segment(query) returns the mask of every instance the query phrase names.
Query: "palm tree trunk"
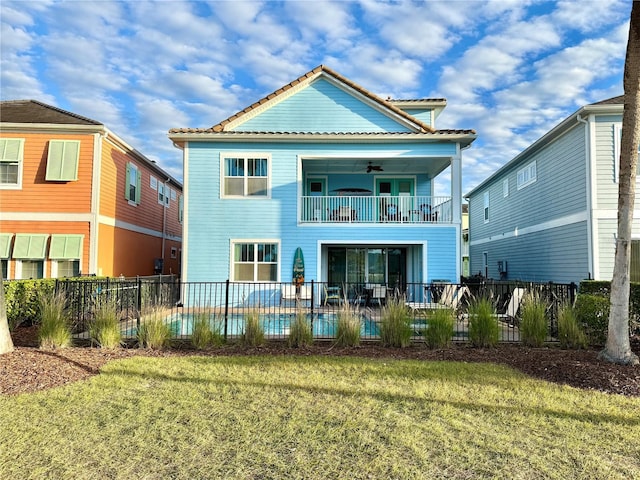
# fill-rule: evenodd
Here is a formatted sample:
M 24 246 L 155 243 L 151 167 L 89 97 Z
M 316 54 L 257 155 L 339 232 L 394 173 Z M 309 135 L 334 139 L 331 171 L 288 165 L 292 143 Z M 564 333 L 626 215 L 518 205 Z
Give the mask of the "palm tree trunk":
M 618 228 L 614 266 L 611 288 L 611 303 L 606 346 L 599 356 L 611 362 L 623 364 L 639 364 L 638 358 L 632 351 L 630 346 L 629 329 L 630 260 L 631 240 L 635 198 L 636 173 L 640 135 L 639 121 L 640 73 L 640 2 L 634 1 L 632 5 L 631 18 L 624 73 L 624 108 L 620 154 L 618 216 Z

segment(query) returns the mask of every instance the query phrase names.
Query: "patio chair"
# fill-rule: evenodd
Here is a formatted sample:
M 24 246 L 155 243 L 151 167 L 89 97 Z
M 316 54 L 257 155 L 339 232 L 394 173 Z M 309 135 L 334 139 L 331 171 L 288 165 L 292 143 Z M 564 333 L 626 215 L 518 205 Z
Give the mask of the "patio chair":
M 443 289 L 441 296 L 437 302 L 405 302 L 406 306 L 412 310 L 414 314 L 422 310 L 431 310 L 443 308 L 449 308 L 454 310 L 458 309 L 460 302 L 465 295 L 469 295 L 470 292 L 467 286 L 463 286 L 451 284 L 446 284 Z
M 515 326 L 516 322 L 517 314 L 523 299 L 526 292 L 524 288 L 516 287 L 512 293 L 505 312 L 504 314 L 498 314 L 498 319 L 509 324 L 511 326 Z
M 323 285 L 324 291 L 324 303 L 325 307 L 329 303 L 336 301 L 339 305 L 342 301 L 341 294 L 341 287 L 329 287 L 325 284 Z
M 387 287 L 383 285 L 376 284 L 372 284 L 371 289 L 370 300 L 377 301 L 379 306 L 382 306 L 382 301 L 386 301 Z

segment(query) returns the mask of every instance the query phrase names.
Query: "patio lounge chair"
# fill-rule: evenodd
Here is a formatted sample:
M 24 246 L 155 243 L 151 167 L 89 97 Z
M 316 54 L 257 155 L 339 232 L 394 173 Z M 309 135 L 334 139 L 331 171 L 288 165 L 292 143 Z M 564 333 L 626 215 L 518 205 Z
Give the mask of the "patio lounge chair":
M 341 287 L 328 287 L 325 283 L 324 288 L 324 303 L 325 307 L 328 303 L 335 302 L 340 304 L 342 300 L 341 295 Z
M 470 293 L 468 287 L 450 284 L 446 284 L 438 301 L 439 302 L 405 302 L 407 306 L 412 310 L 414 314 L 422 310 L 432 310 L 442 308 L 449 308 L 455 310 L 457 309 L 463 297 Z
M 281 299 L 280 304 L 282 305 L 283 302 L 290 301 L 295 303 L 296 297 L 296 285 L 292 284 L 283 284 L 281 287 Z
M 504 314 L 498 314 L 498 319 L 504 322 L 508 322 L 510 326 L 515 326 L 517 314 L 525 294 L 525 289 L 520 287 L 516 287 L 513 291 Z

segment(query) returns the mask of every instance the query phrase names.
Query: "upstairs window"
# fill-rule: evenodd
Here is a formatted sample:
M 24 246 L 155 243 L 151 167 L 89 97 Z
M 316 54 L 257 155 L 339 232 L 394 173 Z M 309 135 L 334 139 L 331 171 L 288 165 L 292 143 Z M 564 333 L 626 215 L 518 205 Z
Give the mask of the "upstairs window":
M 523 168 L 517 172 L 517 188 L 518 190 L 527 186 L 535 182 L 537 177 L 536 166 L 536 161 L 533 161 Z
M 222 196 L 233 197 L 268 197 L 269 175 L 269 159 L 267 156 L 257 155 L 244 157 L 238 156 L 228 156 L 223 158 L 223 183 Z
M 45 179 L 48 181 L 76 181 L 78 178 L 78 169 L 80 146 L 80 141 L 58 140 L 51 140 L 49 143 L 47 163 Z
M 17 189 L 21 188 L 24 139 L 0 139 L 0 188 L 13 189 Z
M 126 168 L 125 191 L 125 197 L 131 205 L 136 205 L 140 204 L 141 194 L 141 175 L 139 169 L 134 164 L 129 162 Z
M 504 179 L 503 182 L 503 196 L 504 198 L 508 197 L 509 193 L 509 183 L 508 179 Z
M 484 193 L 484 200 L 483 198 L 484 205 L 483 209 L 484 213 L 484 221 L 486 224 L 489 220 L 489 193 L 488 191 Z
M 170 198 L 170 186 L 169 188 L 166 184 L 160 183 L 158 185 L 158 203 L 165 206 L 165 207 L 169 206 Z

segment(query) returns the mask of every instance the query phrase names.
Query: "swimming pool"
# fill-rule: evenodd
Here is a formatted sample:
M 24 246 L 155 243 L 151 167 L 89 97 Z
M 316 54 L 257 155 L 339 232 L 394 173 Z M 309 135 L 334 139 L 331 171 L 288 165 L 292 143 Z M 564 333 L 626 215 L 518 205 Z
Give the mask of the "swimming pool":
M 295 314 L 268 313 L 260 315 L 260 322 L 267 337 L 280 338 L 286 338 L 289 334 L 291 322 L 295 319 Z M 318 338 L 335 338 L 337 329 L 337 315 L 333 313 L 320 313 L 313 316 L 313 337 Z M 175 313 L 165 319 L 170 326 L 174 338 L 190 337 L 193 331 L 194 315 L 190 313 Z M 227 325 L 226 332 L 228 336 L 241 336 L 244 330 L 244 315 L 238 314 L 230 314 L 227 318 Z M 361 319 L 361 338 L 367 338 L 378 337 L 380 333 L 377 323 L 363 315 Z M 209 320 L 212 330 L 218 330 L 222 335 L 225 331 L 224 317 L 212 315 Z M 136 328 L 127 333 L 131 336 L 136 336 Z M 306 319 L 311 320 L 308 314 Z

